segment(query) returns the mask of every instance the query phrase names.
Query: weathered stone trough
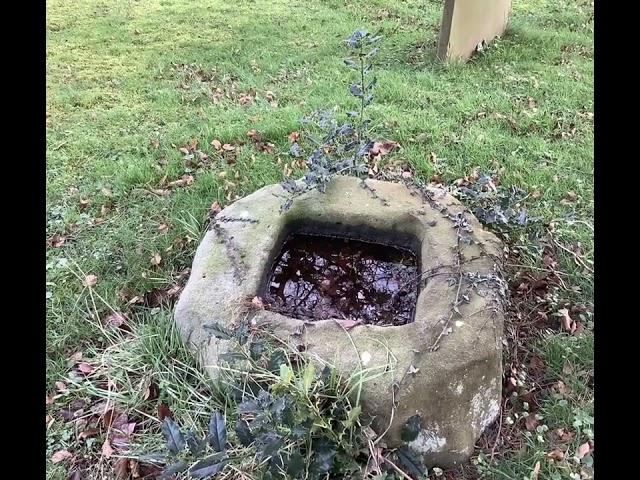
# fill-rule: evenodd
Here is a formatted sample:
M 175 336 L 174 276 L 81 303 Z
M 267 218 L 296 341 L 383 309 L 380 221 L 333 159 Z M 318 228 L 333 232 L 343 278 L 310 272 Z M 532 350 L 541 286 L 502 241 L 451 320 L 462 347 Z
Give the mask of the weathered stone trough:
M 298 197 L 287 212 L 279 213 L 285 191 L 278 185 L 268 186 L 232 204 L 217 215 L 214 226 L 206 235 L 196 253 L 190 278 L 176 307 L 175 318 L 183 337 L 198 353 L 206 369 L 216 378 L 220 355 L 228 351 L 229 342 L 212 336 L 203 326 L 213 321 L 229 326 L 236 320 L 240 306 L 247 298 L 264 295 L 273 262 L 289 233 L 319 233 L 371 241 L 408 248 L 417 254 L 422 279 L 415 307 L 414 321 L 398 326 L 358 325 L 348 331 L 333 319 L 308 322 L 266 310 L 255 311 L 254 321 L 270 323 L 284 341 L 305 344 L 307 353 L 320 362 L 329 363 L 348 375 L 359 369 L 379 370 L 380 375 L 362 385 L 361 400 L 364 413 L 374 417 L 374 428 L 389 448 L 402 445 L 403 424 L 419 419 L 420 432 L 408 445 L 423 454 L 427 465 L 447 467 L 466 460 L 483 430 L 494 421 L 500 410 L 503 315 L 501 307 L 504 283 L 498 274 L 502 248 L 496 237 L 485 231 L 473 216 L 463 212 L 463 206 L 446 192 L 434 189 L 422 194 L 398 183 L 367 180 L 365 189 L 360 180 L 352 177 L 335 177 L 324 194 L 313 190 Z

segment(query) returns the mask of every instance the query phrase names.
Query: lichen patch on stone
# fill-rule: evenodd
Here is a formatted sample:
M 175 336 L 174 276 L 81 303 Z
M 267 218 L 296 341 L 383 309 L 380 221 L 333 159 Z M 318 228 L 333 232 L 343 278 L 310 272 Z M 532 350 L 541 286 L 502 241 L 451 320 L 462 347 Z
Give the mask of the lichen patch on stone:
M 433 430 L 422 429 L 419 433 L 416 439 L 408 443 L 409 447 L 417 452 L 422 453 L 437 452 L 442 451 L 445 447 L 447 442 L 446 439 L 438 434 L 438 428 L 436 425 Z

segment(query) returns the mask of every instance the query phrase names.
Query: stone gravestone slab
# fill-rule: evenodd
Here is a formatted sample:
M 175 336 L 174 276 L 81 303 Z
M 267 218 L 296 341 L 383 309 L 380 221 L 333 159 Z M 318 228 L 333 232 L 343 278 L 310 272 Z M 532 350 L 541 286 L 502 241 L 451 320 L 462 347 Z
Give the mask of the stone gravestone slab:
M 445 60 L 451 59 L 466 60 L 476 51 L 477 46 L 487 44 L 503 33 L 506 27 L 511 6 L 511 0 L 445 0 L 442 22 L 437 53 L 438 58 Z

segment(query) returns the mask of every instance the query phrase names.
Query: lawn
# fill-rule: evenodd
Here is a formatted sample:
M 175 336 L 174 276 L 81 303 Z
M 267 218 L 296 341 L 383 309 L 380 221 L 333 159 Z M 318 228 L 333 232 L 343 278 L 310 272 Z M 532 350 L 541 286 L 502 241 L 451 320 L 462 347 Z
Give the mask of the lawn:
M 521 204 L 538 222 L 537 230 L 514 228 L 502 233 L 509 247 L 509 273 L 513 279 L 504 383 L 526 401 L 507 400 L 500 421 L 479 444 L 473 465 L 449 478 L 591 478 L 593 451 L 593 1 L 515 0 L 509 28 L 503 38 L 465 65 L 444 65 L 434 59 L 442 2 L 427 0 L 349 2 L 345 1 L 255 0 L 192 2 L 185 0 L 47 1 L 47 445 L 48 478 L 112 478 L 120 467 L 118 446 L 105 442 L 104 412 L 111 408 L 127 417 L 133 430 L 121 441 L 142 451 L 161 444 L 158 405 L 167 406 L 183 424 L 197 424 L 207 415 L 216 387 L 203 377 L 172 329 L 171 306 L 185 279 L 214 202 L 223 206 L 261 187 L 304 173 L 290 162 L 288 134 L 300 130 L 300 118 L 319 108 L 352 109 L 348 88 L 353 72 L 343 67 L 344 39 L 358 28 L 384 31 L 377 66 L 378 85 L 371 115 L 377 137 L 394 140 L 402 146 L 386 159 L 404 165 L 416 181 L 452 184 L 465 177 L 473 183 L 477 172 L 492 174 L 503 188 L 516 187 L 528 194 Z M 263 141 L 255 142 L 250 132 L 258 132 Z

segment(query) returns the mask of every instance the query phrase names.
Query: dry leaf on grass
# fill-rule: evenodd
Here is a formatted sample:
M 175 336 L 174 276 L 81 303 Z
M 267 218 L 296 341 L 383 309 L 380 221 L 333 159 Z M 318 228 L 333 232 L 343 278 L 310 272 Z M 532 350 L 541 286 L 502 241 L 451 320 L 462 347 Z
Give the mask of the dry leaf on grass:
M 264 305 L 263 301 L 260 297 L 256 296 L 252 299 L 251 303 L 253 308 L 257 310 L 262 310 L 265 308 Z
M 151 265 L 156 266 L 160 265 L 161 261 L 162 263 L 162 258 L 159 253 L 156 252 L 152 257 L 150 261 Z
M 589 442 L 586 442 L 578 447 L 578 448 L 575 455 L 577 459 L 581 459 L 591 451 L 591 448 Z
M 290 143 L 294 143 L 298 142 L 300 136 L 299 132 L 295 131 L 293 132 L 291 132 L 287 137 Z
M 213 215 L 217 215 L 222 209 L 220 205 L 217 201 L 214 201 L 210 207 L 210 211 Z
M 167 224 L 163 223 L 157 227 L 157 229 L 160 234 L 164 234 L 168 232 L 169 228 L 169 227 Z
M 56 234 L 55 234 L 48 240 L 48 244 L 53 248 L 59 248 L 63 246 L 66 242 L 68 237 L 62 235 Z
M 541 467 L 540 461 L 537 461 L 532 472 L 531 480 L 538 480 L 540 469 L 540 465 Z
M 93 372 L 95 370 L 94 369 L 89 363 L 85 362 L 81 362 L 77 367 L 79 371 L 85 374 L 89 374 Z
M 167 184 L 167 187 L 171 188 L 178 187 L 187 186 L 191 185 L 194 181 L 194 177 L 191 175 L 184 175 L 178 180 L 172 181 Z
M 576 322 L 570 317 L 568 309 L 565 308 L 558 310 L 558 314 L 562 317 L 562 329 L 570 333 L 574 333 L 577 327 Z
M 554 449 L 546 454 L 546 457 L 553 460 L 560 461 L 564 459 L 564 452 L 558 449 Z
M 531 431 L 535 430 L 539 423 L 535 416 L 530 414 L 525 419 L 525 424 L 527 431 Z
M 107 458 L 110 458 L 115 452 L 110 443 L 110 441 L 107 437 L 104 442 L 101 449 L 102 455 L 103 456 Z
M 104 321 L 105 324 L 111 326 L 115 327 L 119 327 L 122 326 L 126 319 L 124 315 L 120 313 L 112 313 L 112 314 L 106 317 Z
M 69 459 L 73 458 L 73 454 L 66 450 L 59 450 L 54 453 L 51 458 L 52 463 L 56 464 Z
M 160 404 L 157 409 L 158 415 L 158 419 L 162 422 L 166 417 L 173 418 L 173 414 L 168 406 L 164 404 Z
M 393 141 L 388 140 L 383 142 L 374 142 L 373 146 L 369 152 L 369 157 L 373 158 L 379 155 L 384 156 L 396 149 L 399 145 L 398 143 Z
M 98 280 L 97 276 L 93 274 L 86 275 L 83 281 L 83 285 L 87 287 L 92 287 L 96 285 Z

